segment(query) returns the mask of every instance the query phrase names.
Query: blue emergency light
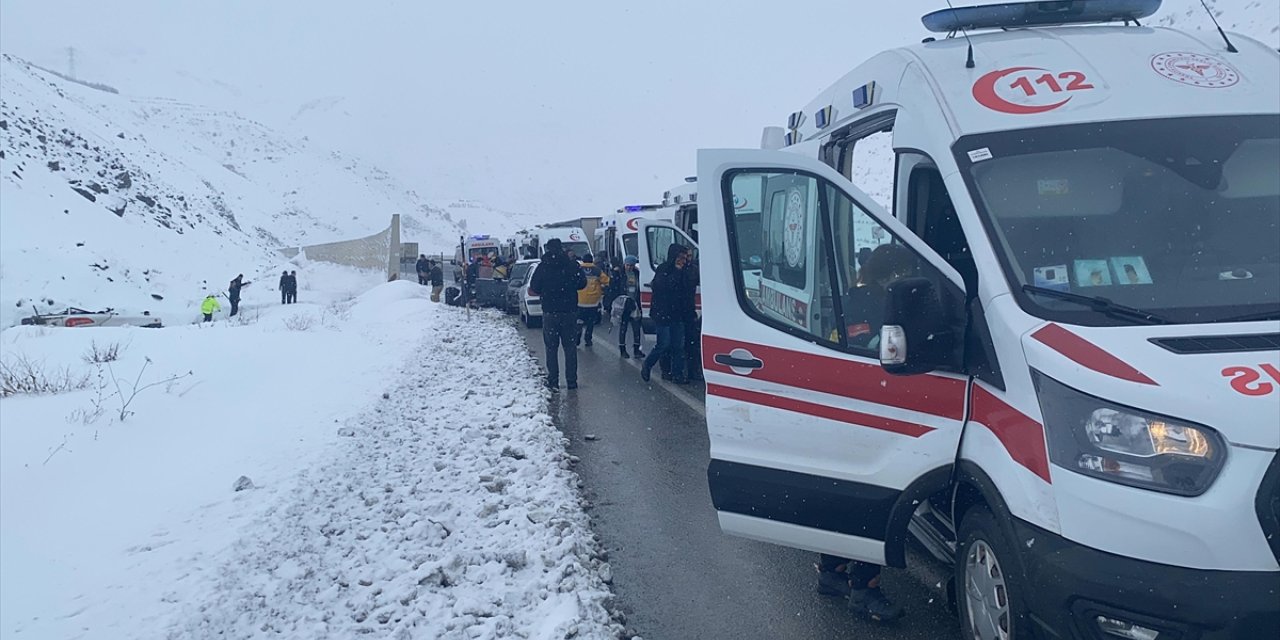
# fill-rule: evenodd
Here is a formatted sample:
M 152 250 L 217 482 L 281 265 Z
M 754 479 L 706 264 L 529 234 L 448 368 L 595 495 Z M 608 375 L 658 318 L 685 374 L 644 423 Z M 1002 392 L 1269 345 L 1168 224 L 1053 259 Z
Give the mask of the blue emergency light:
M 830 125 L 832 117 L 833 109 L 833 105 L 828 105 L 815 112 L 815 126 L 819 129 L 823 129 Z
M 853 90 L 852 95 L 853 106 L 858 109 L 862 109 L 867 107 L 874 103 L 875 93 L 875 82 L 870 82 Z
M 1161 7 L 1161 0 L 1052 0 L 1033 2 L 1019 2 L 943 9 L 922 16 L 923 25 L 930 31 L 937 33 L 953 33 L 958 31 L 1056 25 L 1138 21 L 1154 14 Z

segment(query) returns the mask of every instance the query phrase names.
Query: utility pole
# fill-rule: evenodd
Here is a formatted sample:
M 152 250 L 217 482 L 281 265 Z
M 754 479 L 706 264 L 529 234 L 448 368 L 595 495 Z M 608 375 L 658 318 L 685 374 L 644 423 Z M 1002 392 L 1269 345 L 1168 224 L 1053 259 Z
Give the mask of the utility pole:
M 70 46 L 65 50 L 67 51 L 68 65 L 68 75 L 72 80 L 76 79 L 75 60 L 75 48 Z

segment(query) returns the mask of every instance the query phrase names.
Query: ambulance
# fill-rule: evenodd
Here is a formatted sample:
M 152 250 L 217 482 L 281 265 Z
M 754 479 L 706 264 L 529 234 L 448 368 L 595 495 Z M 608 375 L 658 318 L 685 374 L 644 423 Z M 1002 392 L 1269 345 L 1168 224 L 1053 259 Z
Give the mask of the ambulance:
M 628 255 L 638 256 L 639 252 L 637 241 L 637 235 L 640 223 L 645 220 L 660 220 L 671 221 L 670 212 L 661 204 L 646 204 L 644 205 L 627 205 L 619 209 L 613 214 L 602 217 L 600 226 L 596 232 L 594 251 L 598 263 L 620 263 Z
M 899 568 L 915 543 L 951 569 L 950 587 L 964 638 L 1210 639 L 1280 637 L 1280 115 L 1280 54 L 1242 35 L 1145 27 L 1159 0 L 1071 0 L 946 9 L 923 18 L 938 38 L 882 53 L 854 69 L 765 136 L 765 149 L 698 151 L 698 191 L 710 492 L 723 532 Z M 740 230 L 735 204 L 741 199 L 761 203 L 760 233 Z
M 579 226 L 558 224 L 539 227 L 516 235 L 525 243 L 520 248 L 520 252 L 523 258 L 529 259 L 541 257 L 547 243 L 553 239 L 559 240 L 564 251 L 569 252 L 578 259 L 590 253 L 591 245 L 589 241 L 590 236 Z
M 656 329 L 650 314 L 653 293 L 651 284 L 657 269 L 665 260 L 672 244 L 678 244 L 688 247 L 697 261 L 697 190 L 696 177 L 688 177 L 678 186 L 664 192 L 662 205 L 658 206 L 652 216 L 647 216 L 632 223 L 636 230 L 636 241 L 640 287 L 641 324 L 645 333 L 655 333 Z M 699 315 L 701 311 L 701 288 L 698 287 L 695 302 Z

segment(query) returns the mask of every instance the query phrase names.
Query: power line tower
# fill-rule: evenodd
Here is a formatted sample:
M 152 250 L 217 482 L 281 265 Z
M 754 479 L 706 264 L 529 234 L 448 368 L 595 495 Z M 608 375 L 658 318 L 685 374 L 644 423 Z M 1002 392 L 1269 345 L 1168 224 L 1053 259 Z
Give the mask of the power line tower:
M 75 51 L 74 47 L 67 47 L 68 76 L 72 79 L 76 79 L 75 60 Z

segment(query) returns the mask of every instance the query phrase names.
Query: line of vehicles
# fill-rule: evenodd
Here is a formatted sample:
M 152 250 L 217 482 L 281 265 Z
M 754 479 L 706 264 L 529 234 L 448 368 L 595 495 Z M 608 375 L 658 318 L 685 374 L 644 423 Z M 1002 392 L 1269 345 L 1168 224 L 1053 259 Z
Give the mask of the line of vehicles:
M 568 233 L 603 261 L 636 254 L 648 276 L 672 241 L 698 248 L 701 271 L 710 493 L 723 531 L 734 535 L 891 566 L 904 566 L 910 544 L 946 566 L 964 637 L 1165 640 L 1280 637 L 1280 72 L 1280 53 L 1243 35 L 1144 27 L 1160 0 L 1060 0 L 946 9 L 923 17 L 935 37 L 876 55 L 835 82 L 779 127 L 766 127 L 760 149 L 700 149 L 696 178 L 669 191 L 661 204 L 628 207 L 603 218 L 590 234 L 580 225 L 534 229 L 513 244 L 528 275 L 547 233 Z M 521 276 L 513 302 L 527 323 L 540 313 Z

